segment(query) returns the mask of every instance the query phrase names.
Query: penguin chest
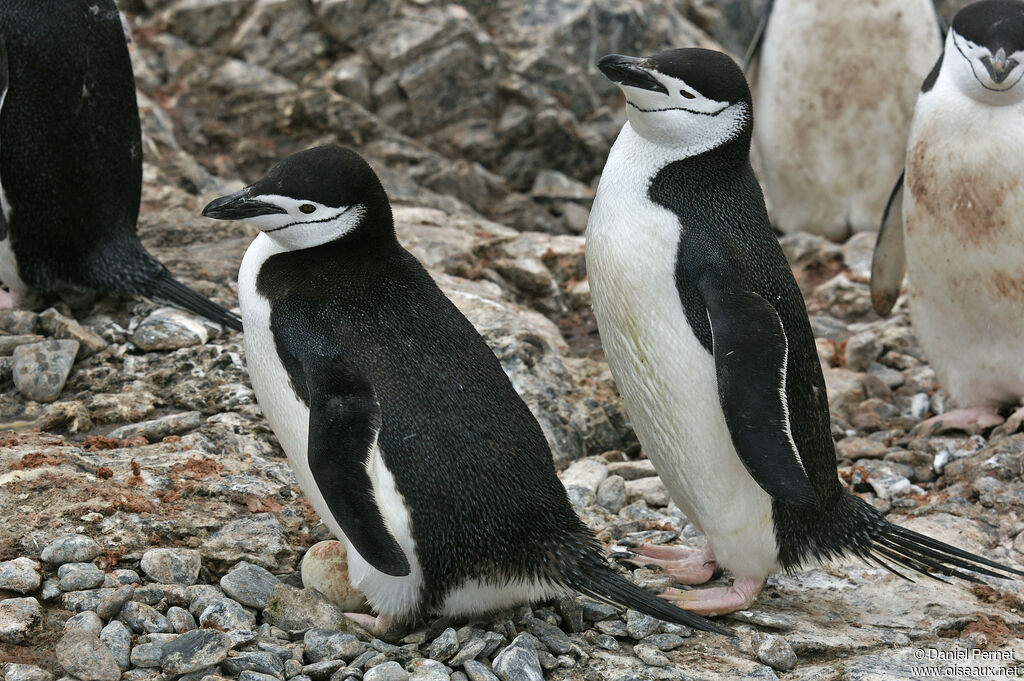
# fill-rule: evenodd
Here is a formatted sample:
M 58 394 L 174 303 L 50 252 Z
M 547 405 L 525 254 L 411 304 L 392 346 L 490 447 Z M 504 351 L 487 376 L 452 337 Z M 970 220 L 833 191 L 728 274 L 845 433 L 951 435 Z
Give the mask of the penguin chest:
M 674 281 L 680 224 L 676 215 L 648 200 L 644 191 L 621 192 L 605 180 L 611 168 L 606 167 L 587 228 L 586 260 L 595 313 L 608 362 L 638 438 L 679 508 L 705 533 L 720 562 L 740 575 L 761 578 L 777 569 L 777 556 L 770 498 L 754 481 L 735 452 L 719 400 L 713 355 L 702 346 L 689 325 Z
M 1024 369 L 1018 359 L 1024 350 L 1024 260 L 1018 247 L 1024 237 L 1024 192 L 1019 183 L 1019 160 L 1024 157 L 1024 134 L 979 134 L 964 138 L 965 131 L 1024 131 L 1024 106 L 991 107 L 942 90 L 941 85 L 921 99 L 908 147 L 903 213 L 911 314 L 918 337 L 942 384 L 961 406 L 1016 400 L 1024 394 Z
M 415 612 L 420 601 L 423 577 L 412 535 L 410 514 L 379 449 L 374 449 L 367 464 L 376 499 L 387 526 L 405 553 L 410 565 L 410 574 L 403 577 L 389 576 L 374 569 L 354 550 L 331 511 L 312 474 L 307 457 L 309 409 L 292 388 L 292 380 L 280 358 L 271 328 L 271 301 L 257 291 L 257 276 L 265 260 L 283 250 L 262 232 L 246 252 L 239 274 L 239 298 L 245 333 L 246 360 L 251 382 L 259 404 L 285 452 L 298 484 L 324 523 L 347 546 L 350 583 L 365 594 L 368 601 L 381 615 L 399 617 Z

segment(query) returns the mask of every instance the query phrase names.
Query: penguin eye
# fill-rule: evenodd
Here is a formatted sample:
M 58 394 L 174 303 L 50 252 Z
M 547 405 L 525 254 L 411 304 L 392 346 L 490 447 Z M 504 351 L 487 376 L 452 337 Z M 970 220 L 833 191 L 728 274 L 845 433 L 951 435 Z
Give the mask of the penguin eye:
M 681 90 L 680 93 L 684 98 L 689 99 L 695 99 L 696 95 L 690 92 L 685 90 Z
M 315 212 L 316 208 L 313 204 L 304 204 L 299 207 L 299 209 L 302 213 L 309 214 Z

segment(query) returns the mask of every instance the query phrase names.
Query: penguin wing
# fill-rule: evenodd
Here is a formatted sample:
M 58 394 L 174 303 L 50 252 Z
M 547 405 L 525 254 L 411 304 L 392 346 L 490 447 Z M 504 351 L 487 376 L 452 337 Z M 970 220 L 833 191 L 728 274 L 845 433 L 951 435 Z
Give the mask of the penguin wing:
M 758 294 L 729 285 L 726 277 L 703 277 L 698 287 L 704 299 L 712 334 L 712 344 L 720 401 L 734 447 L 750 475 L 773 498 L 797 504 L 813 504 L 815 494 L 792 435 L 786 387 L 788 343 L 782 322 L 776 310 Z
M 870 287 L 873 310 L 880 316 L 885 316 L 890 313 L 898 298 L 904 273 L 905 256 L 904 252 L 902 208 L 905 174 L 905 170 L 900 176 L 890 196 L 883 216 L 872 259 Z
M 754 63 L 758 59 L 764 36 L 773 6 L 774 0 L 766 0 L 762 11 L 762 15 L 745 54 L 743 62 L 743 72 L 748 75 L 754 70 Z
M 6 96 L 9 83 L 9 74 L 7 50 L 5 41 L 0 37 L 0 117 L 2 117 L 2 109 Z M 0 208 L 0 240 L 6 239 L 8 230 L 4 211 Z M 2 192 L 2 180 L 0 180 L 0 192 Z
M 387 527 L 375 499 L 367 464 L 376 447 L 381 424 L 381 411 L 370 383 L 362 374 L 333 357 L 322 357 L 311 353 L 302 359 L 310 408 L 307 458 L 311 473 L 332 514 L 355 549 L 371 566 L 383 573 L 394 576 L 409 575 L 409 562 L 398 543 Z

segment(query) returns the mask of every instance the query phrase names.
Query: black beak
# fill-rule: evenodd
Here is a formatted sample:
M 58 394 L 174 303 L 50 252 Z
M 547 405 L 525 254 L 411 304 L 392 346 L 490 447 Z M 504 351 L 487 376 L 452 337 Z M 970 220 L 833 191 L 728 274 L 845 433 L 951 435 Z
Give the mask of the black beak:
M 202 211 L 202 216 L 225 220 L 242 220 L 259 216 L 286 213 L 284 209 L 272 204 L 250 198 L 249 193 L 252 189 L 248 187 L 241 191 L 216 199 L 208 204 Z
M 986 57 L 982 58 L 982 61 L 987 70 L 990 77 L 994 83 L 1001 84 L 1017 65 L 1017 61 L 1013 59 L 1008 59 L 1004 48 L 1000 48 L 992 58 Z
M 602 57 L 596 65 L 607 78 L 620 85 L 627 86 L 659 92 L 667 95 L 668 91 L 645 67 L 647 60 L 643 58 L 613 54 Z

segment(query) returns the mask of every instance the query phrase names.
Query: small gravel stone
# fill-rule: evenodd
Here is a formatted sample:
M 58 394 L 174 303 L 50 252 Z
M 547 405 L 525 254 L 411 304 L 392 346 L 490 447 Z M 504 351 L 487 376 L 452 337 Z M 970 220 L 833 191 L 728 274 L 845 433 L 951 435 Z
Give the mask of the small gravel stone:
M 679 647 L 685 642 L 684 638 L 676 634 L 655 634 L 643 638 L 639 643 L 651 645 L 662 651 L 669 651 Z
M 315 681 L 327 680 L 336 671 L 346 666 L 344 660 L 326 660 L 310 664 L 303 667 L 303 673 L 309 676 Z
M 584 618 L 583 599 L 577 596 L 568 596 L 559 600 L 558 605 L 558 611 L 562 618 L 562 623 L 571 633 L 578 633 L 586 630 Z
M 62 339 L 71 339 L 79 342 L 78 358 L 83 359 L 107 347 L 108 343 L 96 333 L 87 329 L 75 320 L 63 315 L 54 308 L 49 308 L 39 314 L 39 321 L 42 331 L 53 338 Z
M 414 660 L 410 663 L 411 671 L 408 681 L 449 681 L 450 676 L 446 668 L 442 663 L 432 659 L 419 658 Z
M 603 603 L 596 602 L 589 599 L 582 599 L 583 616 L 585 620 L 591 622 L 598 622 L 612 618 L 617 616 L 619 611 L 616 607 Z
M 630 636 L 626 624 L 620 620 L 606 620 L 595 623 L 595 628 L 603 633 L 613 636 L 620 637 Z
M 128 569 L 115 569 L 112 574 L 117 582 L 119 585 L 140 584 L 140 577 L 136 571 Z
M 3 666 L 2 670 L 6 681 L 52 681 L 54 677 L 50 673 L 34 665 L 8 663 Z
M 464 669 L 469 681 L 499 681 L 498 677 L 493 673 L 490 666 L 482 662 L 474 660 L 465 662 Z
M 12 374 L 15 387 L 26 399 L 42 402 L 53 402 L 59 397 L 72 368 L 79 349 L 79 343 L 74 340 L 47 340 L 41 342 L 21 345 L 14 349 Z
M 586 489 L 595 494 L 601 483 L 605 480 L 609 473 L 608 467 L 604 464 L 593 459 L 582 459 L 575 461 L 560 474 L 561 481 L 565 487 L 574 486 Z
M 243 561 L 235 565 L 220 581 L 221 589 L 231 598 L 244 605 L 261 609 L 265 608 L 276 584 L 281 583 L 279 579 L 267 570 L 256 565 Z
M 284 673 L 286 678 L 290 679 L 300 674 L 302 669 L 302 663 L 295 659 L 284 660 Z
M 203 344 L 207 342 L 209 334 L 205 325 L 194 316 L 175 308 L 163 307 L 154 311 L 140 323 L 130 338 L 131 342 L 144 351 L 165 350 L 174 350 Z
M 64 622 L 64 632 L 77 631 L 84 631 L 98 637 L 103 627 L 103 622 L 95 612 L 90 611 L 86 611 L 75 615 Z
M 104 573 L 91 563 L 74 562 L 61 565 L 58 570 L 58 575 L 61 591 L 76 591 L 92 589 L 100 587 L 104 581 Z
M 784 638 L 771 634 L 762 634 L 755 642 L 755 653 L 758 660 L 775 670 L 784 672 L 792 670 L 796 666 L 797 656 L 792 647 Z
M 469 640 L 463 645 L 455 655 L 450 658 L 447 662 L 451 667 L 457 667 L 461 666 L 466 662 L 479 656 L 487 646 L 487 642 L 483 638 L 477 637 Z
M 118 681 L 121 677 L 121 671 L 110 650 L 93 634 L 83 631 L 71 631 L 63 636 L 56 646 L 56 659 L 59 666 L 71 675 L 82 681 Z
M 654 646 L 646 644 L 638 644 L 633 647 L 634 654 L 647 665 L 661 667 L 669 664 L 669 660 L 659 649 Z
M 98 638 L 108 647 L 119 667 L 125 670 L 129 665 L 130 661 L 131 639 L 131 634 L 128 628 L 120 621 L 114 620 L 107 624 L 101 631 Z
M 181 633 L 199 628 L 192 614 L 180 607 L 173 606 L 167 609 L 166 615 L 172 631 L 176 633 Z
M 163 653 L 163 645 L 158 643 L 148 643 L 139 645 L 132 648 L 130 658 L 131 664 L 137 667 L 144 667 L 148 668 L 160 666 Z
M 204 627 L 211 626 L 223 630 L 251 630 L 256 628 L 256 619 L 254 614 L 245 610 L 242 605 L 231 599 L 223 597 L 211 602 L 202 612 L 198 618 L 199 625 Z
M 363 677 L 363 681 L 408 681 L 409 675 L 398 662 L 393 661 L 389 661 L 373 668 L 365 673 Z
M 123 606 L 120 615 L 124 622 L 136 633 L 166 633 L 170 631 L 170 626 L 166 617 L 150 606 L 136 601 L 129 601 Z
M 41 581 L 39 570 L 40 566 L 37 562 L 26 557 L 20 557 L 13 560 L 0 562 L 0 591 L 4 590 L 22 594 L 32 593 L 40 587 Z
M 100 555 L 102 551 L 99 545 L 92 539 L 84 535 L 66 535 L 56 540 L 44 548 L 40 556 L 42 561 L 55 566 L 59 566 L 68 563 L 79 563 L 90 562 Z
M 250 670 L 242 671 L 237 681 L 279 681 L 279 676 L 258 672 Z
M 179 674 L 196 671 L 219 663 L 226 658 L 231 646 L 231 638 L 223 632 L 210 629 L 199 629 L 182 634 L 173 641 L 164 645 L 161 667 L 165 673 Z
M 147 605 L 155 605 L 163 599 L 163 590 L 161 586 L 157 584 L 148 584 L 144 586 L 137 587 L 132 600 L 138 601 Z
M 429 646 L 429 657 L 442 662 L 446 661 L 452 657 L 459 649 L 459 645 L 456 632 L 454 628 L 449 627 L 442 632 Z
M 557 654 L 565 654 L 570 652 L 573 648 L 572 643 L 568 636 L 558 627 L 543 620 L 535 618 L 528 618 L 525 623 L 526 629 L 540 640 L 543 645 L 550 651 Z
M 44 580 L 40 589 L 39 596 L 40 600 L 49 601 L 55 599 L 63 594 L 59 587 L 59 581 L 54 579 L 48 579 Z
M 660 621 L 651 616 L 632 610 L 627 610 L 626 615 L 626 626 L 629 636 L 635 640 L 639 640 L 657 633 L 660 627 Z
M 605 650 L 616 651 L 621 647 L 617 639 L 607 634 L 597 634 L 592 637 L 593 644 Z
M 146 551 L 141 560 L 141 568 L 146 575 L 154 581 L 163 584 L 179 584 L 190 585 L 194 584 L 198 576 L 201 565 L 201 557 L 199 551 L 189 549 L 167 548 L 158 548 Z
M 543 674 L 536 650 L 532 643 L 524 635 L 520 635 L 507 647 L 496 656 L 493 663 L 493 669 L 503 681 L 543 681 Z
M 159 442 L 165 437 L 189 432 L 200 427 L 205 419 L 199 411 L 191 411 L 182 413 L 168 415 L 158 418 L 122 426 L 110 432 L 108 436 L 115 439 L 124 439 L 141 436 L 152 442 Z
M 263 651 L 241 652 L 236 656 L 225 659 L 220 665 L 221 670 L 230 674 L 239 674 L 245 670 L 278 676 L 284 675 L 284 663 L 280 657 L 271 653 Z
M 206 607 L 216 600 L 223 598 L 224 594 L 219 588 L 210 585 L 200 584 L 189 587 L 189 593 L 191 597 L 188 607 L 189 612 L 195 617 L 198 617 Z
M 132 599 L 135 592 L 135 587 L 129 584 L 121 586 L 102 598 L 96 610 L 97 614 L 104 619 L 108 620 L 116 616 L 122 609 L 124 605 Z
M 274 588 L 263 614 L 264 620 L 289 632 L 301 632 L 313 627 L 336 630 L 346 633 L 355 634 L 362 630 L 349 619 L 340 608 L 314 589 L 298 589 L 279 582 Z
M 0 600 L 0 642 L 15 644 L 21 644 L 27 642 L 32 629 L 40 622 L 42 613 L 38 601 L 32 597 Z
M 605 509 L 610 513 L 617 514 L 626 504 L 626 484 L 623 478 L 618 475 L 611 475 L 602 482 L 597 491 L 595 503 Z

